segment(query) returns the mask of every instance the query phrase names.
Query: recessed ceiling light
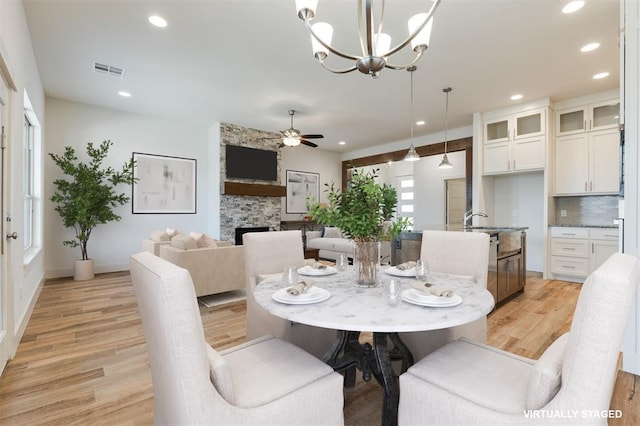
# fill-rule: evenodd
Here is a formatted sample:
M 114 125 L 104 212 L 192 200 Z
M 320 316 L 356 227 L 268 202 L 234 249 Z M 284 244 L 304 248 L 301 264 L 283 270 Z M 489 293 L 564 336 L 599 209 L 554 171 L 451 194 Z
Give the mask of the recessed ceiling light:
M 565 5 L 562 10 L 563 13 L 568 14 L 573 13 L 579 10 L 584 6 L 585 2 L 582 0 L 574 0 Z
M 513 101 L 520 100 L 524 97 L 523 96 L 522 94 L 515 94 L 510 97 L 510 99 Z
M 338 144 L 341 145 L 346 145 L 346 142 L 344 141 L 339 141 Z
M 151 24 L 157 27 L 163 28 L 167 26 L 167 21 L 161 17 L 156 15 L 151 15 L 148 19 Z
M 424 120 L 418 120 L 420 121 L 416 121 L 416 125 L 421 126 L 425 125 L 426 123 L 426 121 Z
M 611 74 L 608 72 L 600 72 L 602 73 L 598 73 L 593 76 L 593 79 L 602 79 L 607 77 Z
M 582 52 L 589 52 L 594 50 L 600 47 L 600 43 L 594 42 L 595 43 L 590 43 L 583 46 L 580 50 Z
M 127 97 L 125 98 L 131 97 L 131 93 L 124 91 L 119 91 L 118 94 L 119 95 L 122 97 Z

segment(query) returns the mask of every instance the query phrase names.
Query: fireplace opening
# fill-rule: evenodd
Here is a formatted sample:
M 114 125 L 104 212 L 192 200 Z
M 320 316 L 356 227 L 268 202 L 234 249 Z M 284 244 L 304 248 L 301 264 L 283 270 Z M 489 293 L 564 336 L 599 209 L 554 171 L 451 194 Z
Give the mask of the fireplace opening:
M 239 227 L 235 229 L 235 245 L 243 245 L 243 241 L 242 240 L 243 236 L 245 233 L 254 232 L 267 232 L 270 230 L 269 227 Z

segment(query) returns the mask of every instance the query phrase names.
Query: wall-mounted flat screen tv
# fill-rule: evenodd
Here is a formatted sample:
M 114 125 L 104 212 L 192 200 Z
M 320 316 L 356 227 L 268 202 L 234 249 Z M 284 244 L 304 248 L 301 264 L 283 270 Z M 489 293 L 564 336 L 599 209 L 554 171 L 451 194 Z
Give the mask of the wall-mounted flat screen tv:
M 277 152 L 234 145 L 226 145 L 226 174 L 227 178 L 238 178 L 259 180 L 274 181 L 278 181 L 277 170 Z

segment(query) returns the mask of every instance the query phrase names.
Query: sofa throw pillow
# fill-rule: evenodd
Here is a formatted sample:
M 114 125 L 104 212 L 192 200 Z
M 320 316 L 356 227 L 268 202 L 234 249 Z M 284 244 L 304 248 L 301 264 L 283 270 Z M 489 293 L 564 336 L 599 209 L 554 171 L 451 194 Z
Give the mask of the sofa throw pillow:
M 190 232 L 190 235 L 196 242 L 198 248 L 214 248 L 218 246 L 216 240 L 203 233 Z
M 336 227 L 325 227 L 324 230 L 324 237 L 327 238 L 343 238 L 341 231 Z
M 167 227 L 165 231 L 169 236 L 171 238 L 180 234 L 180 232 L 173 228 Z
M 532 410 L 539 409 L 546 405 L 556 394 L 559 390 L 561 385 L 561 375 L 566 346 L 569 338 L 569 333 L 565 333 L 553 342 L 536 362 L 533 368 L 529 379 L 527 396 L 526 409 Z
M 171 239 L 171 246 L 177 249 L 185 250 L 189 250 L 198 248 L 195 240 L 191 237 L 186 235 L 178 234 Z
M 171 237 L 164 231 L 153 231 L 151 234 L 150 239 L 154 242 L 159 242 L 170 241 Z

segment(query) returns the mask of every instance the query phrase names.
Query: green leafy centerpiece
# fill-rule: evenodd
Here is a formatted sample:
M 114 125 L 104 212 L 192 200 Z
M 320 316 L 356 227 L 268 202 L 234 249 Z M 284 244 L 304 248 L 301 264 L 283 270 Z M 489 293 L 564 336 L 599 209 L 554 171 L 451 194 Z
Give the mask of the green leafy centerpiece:
M 397 191 L 388 184 L 379 185 L 376 181 L 378 169 L 362 172 L 355 169 L 346 191 L 342 192 L 332 184 L 325 184 L 328 203 L 324 205 L 314 200 L 309 204 L 309 213 L 317 223 L 325 225 L 338 227 L 341 231 L 354 241 L 354 263 L 356 267 L 356 280 L 358 285 L 368 287 L 377 285 L 377 274 L 380 256 L 380 241 L 389 240 L 397 235 L 409 225 L 408 217 L 393 220 L 397 203 Z
M 116 193 L 116 187 L 121 184 L 132 184 L 135 180 L 133 175 L 134 161 L 130 160 L 123 165 L 121 170 L 117 171 L 111 167 L 106 167 L 102 164 L 108 154 L 109 148 L 113 143 L 108 140 L 103 142 L 96 148 L 92 143 L 88 143 L 86 151 L 90 161 L 86 163 L 78 160 L 73 147 L 66 146 L 62 155 L 48 153 L 65 177 L 54 180 L 55 192 L 49 199 L 55 203 L 55 209 L 59 214 L 65 227 L 75 229 L 75 238 L 63 241 L 64 245 L 72 247 L 80 247 L 82 258 L 74 263 L 74 278 L 78 280 L 93 278 L 93 260 L 88 257 L 87 246 L 89 238 L 93 230 L 97 225 L 119 220 L 122 218 L 114 212 L 114 208 L 127 203 L 130 199 L 124 193 Z M 91 269 L 86 272 L 77 272 L 82 267 Z

